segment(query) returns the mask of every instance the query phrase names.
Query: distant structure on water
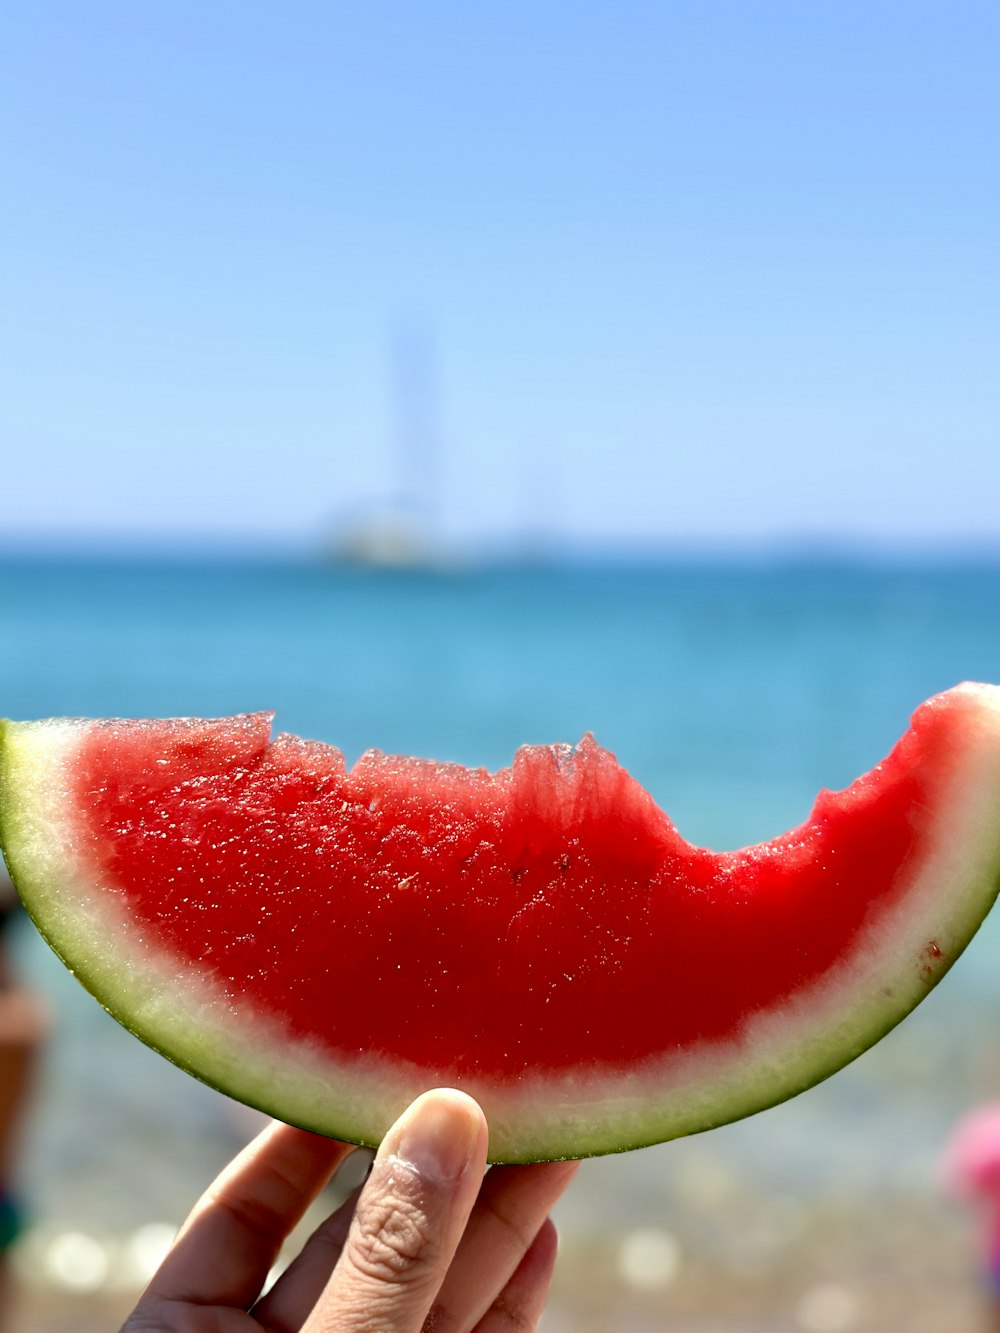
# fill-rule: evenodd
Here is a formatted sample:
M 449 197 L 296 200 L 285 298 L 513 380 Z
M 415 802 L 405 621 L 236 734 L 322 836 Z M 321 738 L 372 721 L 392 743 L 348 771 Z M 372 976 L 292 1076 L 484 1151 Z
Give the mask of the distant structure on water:
M 340 521 L 326 547 L 326 558 L 333 564 L 388 570 L 446 569 L 455 566 L 454 554 L 446 551 L 440 532 L 440 438 L 432 348 L 428 332 L 417 325 L 399 329 L 391 342 L 390 377 L 392 428 L 392 485 L 390 497 Z
M 434 567 L 438 560 L 437 548 L 417 526 L 402 513 L 388 507 L 383 513 L 367 513 L 342 525 L 328 548 L 328 559 L 337 564 L 392 570 Z

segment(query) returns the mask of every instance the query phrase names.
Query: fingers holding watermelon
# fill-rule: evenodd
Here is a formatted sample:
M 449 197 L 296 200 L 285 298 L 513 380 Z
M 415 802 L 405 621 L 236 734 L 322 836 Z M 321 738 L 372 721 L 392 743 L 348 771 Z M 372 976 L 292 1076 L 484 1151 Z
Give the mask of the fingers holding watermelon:
M 555 1229 L 545 1220 L 577 1170 L 579 1162 L 567 1161 L 538 1164 L 493 1167 L 483 1182 L 475 1208 L 428 1321 L 433 1333 L 460 1333 L 471 1325 L 461 1322 L 471 1311 L 484 1322 L 473 1324 L 477 1331 L 488 1329 L 492 1318 L 499 1329 L 513 1326 L 501 1319 L 513 1308 L 524 1311 L 539 1291 L 544 1296 L 555 1255 Z M 502 1293 L 494 1301 L 492 1293 Z
M 252 1329 L 298 1333 L 358 1333 L 376 1326 L 392 1333 L 417 1333 L 426 1326 L 438 1333 L 467 1333 L 494 1328 L 534 1328 L 541 1313 L 555 1261 L 556 1237 L 548 1213 L 575 1171 L 573 1162 L 486 1171 L 487 1131 L 482 1111 L 472 1099 L 459 1092 L 440 1090 L 420 1096 L 387 1133 L 365 1186 L 315 1231 L 303 1250 L 263 1298 L 259 1293 L 288 1233 L 350 1149 L 345 1145 L 282 1125 L 273 1125 L 248 1147 L 203 1196 L 124 1329 L 201 1327 L 207 1315 L 219 1333 L 249 1333 Z
M 474 1333 L 509 1333 L 513 1329 L 534 1329 L 541 1316 L 555 1264 L 558 1244 L 556 1230 L 551 1220 L 547 1218 L 512 1277 L 480 1322 L 475 1325 Z
M 127 1328 L 174 1327 L 173 1314 L 196 1303 L 219 1308 L 247 1308 L 257 1297 L 287 1235 L 353 1148 L 276 1122 L 271 1124 L 227 1167 L 198 1201 L 147 1289 Z

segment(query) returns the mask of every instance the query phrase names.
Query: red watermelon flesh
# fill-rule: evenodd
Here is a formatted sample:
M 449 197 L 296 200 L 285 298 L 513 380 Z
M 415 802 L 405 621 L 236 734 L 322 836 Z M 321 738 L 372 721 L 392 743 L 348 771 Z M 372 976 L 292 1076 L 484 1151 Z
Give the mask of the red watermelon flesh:
M 21 896 L 56 949 L 117 1017 L 198 1076 L 281 1116 L 345 1137 L 374 1141 L 409 1096 L 438 1082 L 465 1086 L 482 1100 L 493 1123 L 494 1156 L 507 1160 L 613 1150 L 720 1123 L 792 1094 L 846 1062 L 901 1018 L 950 966 L 994 899 L 1000 872 L 1000 690 L 966 686 L 925 704 L 890 757 L 843 792 L 821 794 L 807 823 L 780 838 L 732 853 L 690 847 L 643 789 L 589 736 L 577 746 L 526 747 L 498 774 L 369 752 L 348 772 L 339 750 L 284 735 L 271 742 L 267 714 L 216 720 L 8 723 L 0 779 L 0 829 Z

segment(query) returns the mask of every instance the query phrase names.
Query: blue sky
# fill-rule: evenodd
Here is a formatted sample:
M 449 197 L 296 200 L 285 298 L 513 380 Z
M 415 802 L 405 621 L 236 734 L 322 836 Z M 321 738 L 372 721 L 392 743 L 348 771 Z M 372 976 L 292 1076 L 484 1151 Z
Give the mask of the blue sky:
M 997 543 L 1000 488 L 1000 10 L 991 3 L 852 2 L 596 3 L 266 3 L 52 3 L 7 12 L 0 42 L 0 116 L 5 132 L 0 244 L 0 444 L 5 462 L 0 540 L 260 540 L 309 546 L 344 514 L 377 505 L 399 485 L 397 408 L 424 394 L 431 406 L 408 416 L 432 440 L 423 499 L 452 539 L 490 542 L 528 534 L 608 545 L 858 541 L 893 546 Z M 413 393 L 400 390 L 399 346 L 423 349 Z

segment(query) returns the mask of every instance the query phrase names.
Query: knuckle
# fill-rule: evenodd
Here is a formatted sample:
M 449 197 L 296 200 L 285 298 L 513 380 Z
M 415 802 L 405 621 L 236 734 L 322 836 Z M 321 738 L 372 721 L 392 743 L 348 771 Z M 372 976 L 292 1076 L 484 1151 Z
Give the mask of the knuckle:
M 485 1205 L 495 1225 L 496 1234 L 495 1243 L 519 1258 L 525 1254 L 534 1240 L 537 1220 L 512 1207 L 509 1202 L 501 1198 L 490 1198 Z
M 371 1201 L 356 1218 L 358 1224 L 353 1230 L 348 1246 L 348 1258 L 353 1267 L 366 1277 L 378 1282 L 395 1284 L 407 1280 L 416 1281 L 435 1261 L 439 1248 L 428 1220 L 422 1209 L 407 1198 L 389 1195 Z
M 212 1308 L 165 1300 L 154 1299 L 149 1302 L 144 1301 L 136 1308 L 121 1329 L 121 1333 L 212 1333 L 218 1326 L 214 1321 Z
M 519 1307 L 510 1306 L 499 1300 L 490 1312 L 494 1319 L 499 1321 L 499 1326 L 511 1333 L 531 1333 L 537 1326 L 537 1320 Z

